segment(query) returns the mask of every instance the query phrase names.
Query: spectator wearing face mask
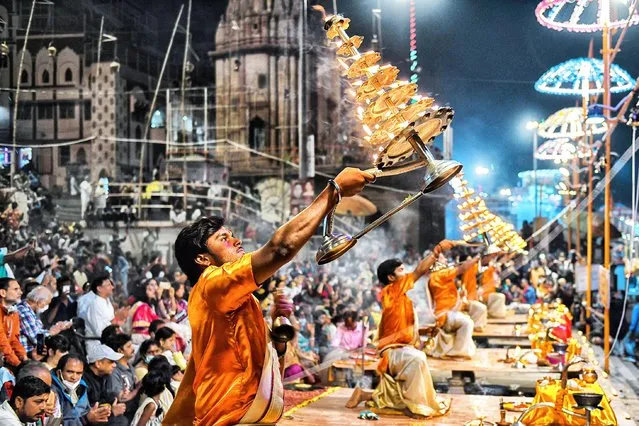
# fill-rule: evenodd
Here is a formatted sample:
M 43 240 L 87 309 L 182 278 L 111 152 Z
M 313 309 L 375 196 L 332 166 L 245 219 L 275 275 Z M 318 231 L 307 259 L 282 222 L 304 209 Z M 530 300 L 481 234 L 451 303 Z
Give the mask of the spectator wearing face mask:
M 0 423 L 4 426 L 22 426 L 28 423 L 35 423 L 39 421 L 45 413 L 45 409 L 50 391 L 50 386 L 40 379 L 32 376 L 28 376 L 18 380 L 12 394 L 10 401 L 5 401 L 0 407 Z
M 45 340 L 45 345 L 47 353 L 44 363 L 52 371 L 57 365 L 60 359 L 67 354 L 68 354 L 70 346 L 68 339 L 62 335 L 55 335 L 53 336 L 48 336 Z
M 159 345 L 163 355 L 165 356 L 171 365 L 177 365 L 180 369 L 185 370 L 187 364 L 183 354 L 176 350 L 177 336 L 175 331 L 168 327 L 161 327 L 155 334 L 155 342 Z
M 39 333 L 45 336 L 57 334 L 71 325 L 67 323 L 57 323 L 48 330 L 44 326 L 39 316 L 47 310 L 52 298 L 51 292 L 43 286 L 39 286 L 34 288 L 27 294 L 26 298 L 16 305 L 20 319 L 20 341 L 25 350 L 35 358 L 39 357 L 35 352 Z
M 57 286 L 58 296 L 53 298 L 50 306 L 45 315 L 46 319 L 45 323 L 49 325 L 59 322 L 69 321 L 77 316 L 77 302 L 73 296 L 74 292 L 73 290 L 74 286 L 69 277 L 62 277 L 57 280 Z
M 25 349 L 20 342 L 20 319 L 15 307 L 20 301 L 22 293 L 21 287 L 15 279 L 9 278 L 0 278 L 0 352 L 4 357 L 5 364 L 13 368 L 17 367 L 23 361 L 28 360 Z
M 56 367 L 51 373 L 52 379 L 52 389 L 56 394 L 61 407 L 63 423 L 64 426 L 83 426 L 90 424 L 107 423 L 110 410 L 109 407 L 99 407 L 97 403 L 92 407 L 90 406 L 87 392 L 87 386 L 82 378 L 84 370 L 84 364 L 78 355 L 68 354 L 61 358 Z
M 135 377 L 137 382 L 141 382 L 143 378 L 148 372 L 148 366 L 151 361 L 154 357 L 162 354 L 160 346 L 153 340 L 150 339 L 143 342 L 140 346 L 138 354 L 138 358 L 134 361 L 133 365 L 135 368 Z

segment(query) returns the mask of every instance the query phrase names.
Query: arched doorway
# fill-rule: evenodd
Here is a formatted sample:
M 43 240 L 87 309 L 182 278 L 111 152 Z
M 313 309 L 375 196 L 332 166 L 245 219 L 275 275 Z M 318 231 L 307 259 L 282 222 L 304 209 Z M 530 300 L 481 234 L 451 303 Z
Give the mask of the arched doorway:
M 249 126 L 249 147 L 256 150 L 263 150 L 266 146 L 267 141 L 266 122 L 258 116 L 256 116 L 250 121 Z

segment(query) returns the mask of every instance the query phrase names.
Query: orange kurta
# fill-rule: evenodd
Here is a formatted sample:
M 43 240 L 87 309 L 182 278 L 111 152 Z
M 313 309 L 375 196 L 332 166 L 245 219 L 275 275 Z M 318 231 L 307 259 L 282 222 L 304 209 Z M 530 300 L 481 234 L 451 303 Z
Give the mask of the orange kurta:
M 467 294 L 467 299 L 470 301 L 474 300 L 478 300 L 477 291 L 477 284 L 478 262 L 474 262 L 470 268 L 465 271 L 462 275 L 462 282 Z
M 414 280 L 412 274 L 408 273 L 400 278 L 396 281 L 384 287 L 381 292 L 382 314 L 378 332 L 379 339 L 378 348 L 379 352 L 389 345 L 408 344 L 412 344 L 415 336 L 415 316 L 412 302 L 406 293 L 414 287 Z
M 266 352 L 266 328 L 259 305 L 251 293 L 258 288 L 253 275 L 250 253 L 244 255 L 240 260 L 217 267 L 209 267 L 202 273 L 189 298 L 188 315 L 192 330 L 192 354 L 184 377 L 173 405 L 164 421 L 163 425 L 186 425 L 199 424 L 203 426 L 223 426 L 237 424 L 248 410 L 257 393 Z
M 458 294 L 455 282 L 455 278 L 457 273 L 456 268 L 447 268 L 431 273 L 429 283 L 429 289 L 432 300 L 435 306 L 435 314 L 437 317 L 437 325 L 442 328 L 446 321 L 446 312 L 452 310 L 457 305 L 458 299 Z
M 491 265 L 486 268 L 481 277 L 481 282 L 483 293 L 483 300 L 486 301 L 488 295 L 496 292 L 499 278 L 496 271 L 495 267 Z

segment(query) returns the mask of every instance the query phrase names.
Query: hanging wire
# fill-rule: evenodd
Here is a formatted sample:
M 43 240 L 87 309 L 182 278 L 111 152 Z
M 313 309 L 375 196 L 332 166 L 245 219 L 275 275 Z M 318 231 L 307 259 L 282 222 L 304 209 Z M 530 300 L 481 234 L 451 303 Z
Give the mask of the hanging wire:
M 615 334 L 615 337 L 606 358 L 609 358 L 613 351 L 617 343 L 621 329 L 624 323 L 628 298 L 628 294 L 630 285 L 630 278 L 632 270 L 634 255 L 635 224 L 637 211 L 637 200 L 638 196 L 637 191 L 639 187 L 636 180 L 635 160 L 636 154 L 636 131 L 637 127 L 633 125 L 632 130 L 632 202 L 631 225 L 631 232 L 630 241 L 631 245 L 629 255 L 630 267 L 630 271 L 625 271 L 626 278 L 625 283 L 624 298 L 621 318 Z M 622 352 L 624 349 L 622 346 Z

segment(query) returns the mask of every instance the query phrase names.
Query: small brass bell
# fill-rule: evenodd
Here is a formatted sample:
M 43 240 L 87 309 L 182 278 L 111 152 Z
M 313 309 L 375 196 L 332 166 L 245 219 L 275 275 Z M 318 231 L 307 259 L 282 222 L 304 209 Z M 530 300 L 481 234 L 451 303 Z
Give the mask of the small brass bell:
M 4 56 L 8 56 L 9 52 L 9 47 L 5 40 L 0 45 L 0 55 Z
M 57 53 L 57 48 L 51 44 L 50 44 L 48 48 L 47 49 L 49 58 L 50 57 L 55 57 Z

